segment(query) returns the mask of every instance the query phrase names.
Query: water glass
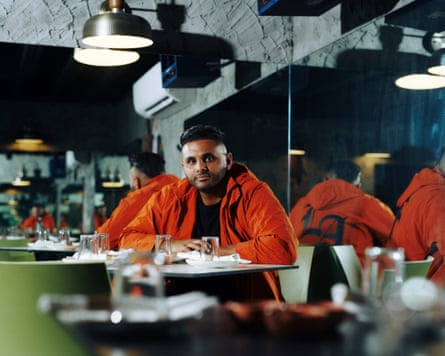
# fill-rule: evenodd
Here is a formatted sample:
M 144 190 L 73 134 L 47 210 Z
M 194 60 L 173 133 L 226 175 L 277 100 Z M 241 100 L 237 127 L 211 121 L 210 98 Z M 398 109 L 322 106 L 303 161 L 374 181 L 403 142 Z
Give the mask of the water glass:
M 98 247 L 98 253 L 101 254 L 106 254 L 106 253 L 109 249 L 109 244 L 110 246 L 109 239 L 109 234 L 107 233 L 100 233 L 99 235 L 98 233 L 99 238 Z
M 202 237 L 202 241 L 203 243 L 201 245 L 200 256 L 202 260 L 211 261 L 215 259 L 219 258 L 219 237 L 217 236 L 204 236 Z
M 167 315 L 167 308 L 164 287 L 164 279 L 155 262 L 155 255 L 150 253 L 138 252 L 132 252 L 125 257 L 119 260 L 119 266 L 114 274 L 113 283 L 112 300 L 116 312 L 115 319 L 124 318 L 129 320 L 141 317 L 141 308 L 144 307 L 144 318 L 152 318 L 153 321 L 165 318 Z
M 370 247 L 365 250 L 365 264 L 363 269 L 362 290 L 365 295 L 374 299 L 379 299 L 386 298 L 399 291 L 403 283 L 404 277 L 404 250 L 401 248 L 397 249 L 393 249 L 377 247 Z
M 85 234 L 80 236 L 79 248 L 78 255 L 78 259 L 97 259 L 99 256 L 99 235 L 97 234 Z
M 70 241 L 70 234 L 69 229 L 60 229 L 58 232 L 58 242 L 68 245 Z
M 43 229 L 41 230 L 36 230 L 35 233 L 35 240 L 38 242 L 45 242 L 49 240 L 49 235 L 50 237 L 49 230 L 47 229 Z
M 157 234 L 155 242 L 155 253 L 154 260 L 157 265 L 171 264 L 173 260 L 173 256 L 171 242 L 171 235 L 165 234 Z

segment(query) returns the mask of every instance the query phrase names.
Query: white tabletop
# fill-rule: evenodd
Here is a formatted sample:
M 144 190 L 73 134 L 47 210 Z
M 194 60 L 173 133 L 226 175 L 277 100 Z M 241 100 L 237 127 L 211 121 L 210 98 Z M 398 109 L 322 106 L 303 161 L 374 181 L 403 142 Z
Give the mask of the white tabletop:
M 194 266 L 183 263 L 177 263 L 173 264 L 160 266 L 160 271 L 165 277 L 186 278 L 196 278 L 216 276 L 250 273 L 264 272 L 298 268 L 298 265 L 286 265 L 264 264 L 239 264 L 234 266 L 222 268 L 213 268 L 198 266 Z

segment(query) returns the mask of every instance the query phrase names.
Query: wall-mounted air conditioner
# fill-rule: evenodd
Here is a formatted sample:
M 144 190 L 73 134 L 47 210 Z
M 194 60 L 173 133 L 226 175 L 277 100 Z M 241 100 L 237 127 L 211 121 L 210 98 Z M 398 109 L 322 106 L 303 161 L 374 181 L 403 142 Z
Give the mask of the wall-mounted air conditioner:
M 171 93 L 169 89 L 163 88 L 161 68 L 161 63 L 158 62 L 133 84 L 133 104 L 136 112 L 144 118 L 150 118 L 160 111 L 171 105 L 180 101 L 180 100 Z

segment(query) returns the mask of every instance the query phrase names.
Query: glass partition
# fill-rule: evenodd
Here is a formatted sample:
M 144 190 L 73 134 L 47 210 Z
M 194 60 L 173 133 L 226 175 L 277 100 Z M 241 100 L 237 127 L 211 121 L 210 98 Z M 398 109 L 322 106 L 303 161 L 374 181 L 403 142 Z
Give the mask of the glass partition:
M 405 74 L 426 72 L 428 57 L 422 53 L 422 39 L 417 37 L 418 48 L 411 53 L 398 50 L 402 41 L 406 41 L 407 31 L 401 28 L 386 25 L 381 18 L 369 25 L 333 44 L 293 65 L 291 72 L 294 78 L 292 82 L 290 127 L 291 143 L 290 168 L 291 206 L 315 184 L 321 180 L 326 166 L 336 159 L 352 159 L 362 168 L 362 189 L 366 192 L 375 195 L 394 209 L 398 198 L 413 176 L 421 167 L 434 165 L 435 150 L 444 142 L 443 89 L 427 90 L 410 90 L 398 88 L 394 83 L 395 79 Z M 367 30 L 379 35 L 380 46 L 367 47 L 365 42 L 358 46 L 357 36 L 365 36 Z

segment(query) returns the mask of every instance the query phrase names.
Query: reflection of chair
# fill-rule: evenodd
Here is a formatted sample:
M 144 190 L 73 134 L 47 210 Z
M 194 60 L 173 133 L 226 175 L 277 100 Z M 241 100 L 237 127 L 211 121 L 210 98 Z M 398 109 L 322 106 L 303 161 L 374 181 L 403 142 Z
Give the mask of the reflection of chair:
M 80 355 L 85 354 L 85 350 L 48 315 L 41 312 L 37 309 L 37 300 L 41 294 L 110 294 L 111 289 L 107 271 L 104 263 L 73 263 L 67 264 L 60 262 L 0 262 L 0 279 L 2 283 L 2 290 L 0 294 L 0 307 L 2 311 L 0 321 L 0 334 L 2 338 L 1 346 L 2 354 L 9 355 Z
M 404 264 L 404 272 L 405 280 L 406 280 L 413 277 L 425 277 L 429 268 L 430 268 L 431 265 L 433 260 L 432 256 L 424 260 L 414 261 L 405 261 Z
M 348 285 L 351 290 L 356 291 L 360 289 L 361 279 L 361 266 L 355 251 L 351 245 L 337 246 L 320 245 L 316 246 L 300 245 L 298 251 L 298 258 L 296 263 L 300 268 L 293 270 L 285 270 L 279 271 L 281 290 L 284 300 L 289 303 L 313 301 L 331 299 L 330 290 L 332 286 L 337 283 L 344 283 Z
M 0 261 L 35 261 L 35 256 L 33 252 L 19 251 L 0 251 Z M 4 239 L 0 239 L 0 247 L 27 247 L 28 239 L 8 240 Z

